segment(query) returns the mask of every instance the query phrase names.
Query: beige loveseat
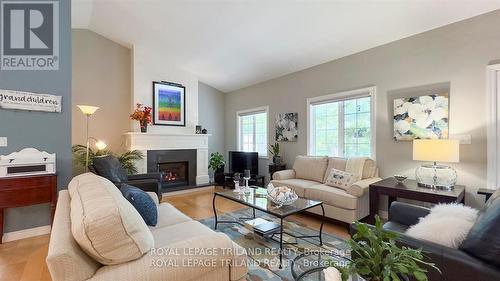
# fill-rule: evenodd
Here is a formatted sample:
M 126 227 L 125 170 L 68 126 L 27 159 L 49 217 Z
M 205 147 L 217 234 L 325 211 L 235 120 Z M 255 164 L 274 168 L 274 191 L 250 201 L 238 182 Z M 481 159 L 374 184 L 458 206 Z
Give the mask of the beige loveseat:
M 348 223 L 364 218 L 369 215 L 369 194 L 368 190 L 370 184 L 381 180 L 378 176 L 378 169 L 375 161 L 368 159 L 353 159 L 349 160 L 358 163 L 363 163 L 359 170 L 361 179 L 345 189 L 330 186 L 325 184 L 330 171 L 333 168 L 338 170 L 345 171 L 349 161 L 345 158 L 327 157 L 298 156 L 295 161 L 292 169 L 281 171 L 274 173 L 272 183 L 276 186 L 287 186 L 295 190 L 298 196 L 309 199 L 322 201 L 325 211 L 327 217 Z M 308 211 L 321 215 L 321 208 L 317 207 Z
M 110 280 L 130 281 L 183 280 L 240 280 L 246 277 L 247 269 L 246 264 L 247 258 L 245 250 L 230 240 L 225 234 L 217 233 L 200 223 L 191 219 L 169 204 L 159 204 L 156 193 L 148 193 L 158 206 L 158 224 L 154 227 L 148 227 L 134 208 L 109 181 L 101 177 L 88 173 L 73 178 L 68 190 L 60 191 L 49 244 L 48 254 L 46 261 L 53 281 Z M 82 244 L 82 239 L 86 239 L 90 240 L 89 244 Z M 124 233 L 119 231 L 124 226 L 129 228 Z M 119 259 L 130 259 L 133 259 L 122 263 Z M 123 236 L 129 235 L 125 240 Z M 132 256 L 138 253 L 137 257 Z

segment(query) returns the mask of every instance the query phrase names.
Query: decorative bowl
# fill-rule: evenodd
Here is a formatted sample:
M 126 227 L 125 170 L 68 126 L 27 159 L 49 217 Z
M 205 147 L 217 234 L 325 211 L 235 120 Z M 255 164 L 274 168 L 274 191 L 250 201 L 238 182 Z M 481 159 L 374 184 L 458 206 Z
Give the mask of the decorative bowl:
M 275 187 L 271 185 L 269 185 L 267 191 L 267 195 L 268 199 L 272 201 L 274 204 L 279 205 L 287 205 L 291 204 L 298 199 L 298 195 L 291 189 L 285 186 L 277 187 Z
M 399 183 L 403 183 L 408 177 L 409 176 L 403 175 L 395 175 L 393 176 L 397 181 Z

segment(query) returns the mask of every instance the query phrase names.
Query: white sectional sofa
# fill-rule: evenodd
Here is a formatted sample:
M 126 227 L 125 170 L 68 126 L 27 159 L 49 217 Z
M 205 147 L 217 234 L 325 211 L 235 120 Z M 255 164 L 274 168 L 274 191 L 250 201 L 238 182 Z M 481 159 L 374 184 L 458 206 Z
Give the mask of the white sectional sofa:
M 99 176 L 88 173 L 73 178 L 68 190 L 60 191 L 50 239 L 48 255 L 46 261 L 53 281 L 112 280 L 128 281 L 193 280 L 238 280 L 245 279 L 247 271 L 246 262 L 247 258 L 245 250 L 230 240 L 225 234 L 217 233 L 200 223 L 191 219 L 169 204 L 158 202 L 156 193 L 147 193 L 156 203 L 158 210 L 158 224 L 154 227 L 148 227 L 134 208 L 111 182 Z
M 358 164 L 360 159 L 353 159 L 349 160 L 344 158 L 328 157 L 298 156 L 295 161 L 292 169 L 281 171 L 274 173 L 272 181 L 273 185 L 278 186 L 287 186 L 295 190 L 298 196 L 309 199 L 322 201 L 325 209 L 325 215 L 330 218 L 348 223 L 364 218 L 369 215 L 369 185 L 382 179 L 378 177 L 378 169 L 374 160 L 370 159 L 363 159 L 364 164 L 360 169 L 360 180 L 345 189 L 333 187 L 325 184 L 330 171 L 333 168 L 338 170 L 345 171 L 349 161 L 357 161 Z M 321 215 L 321 208 L 317 207 L 308 211 Z

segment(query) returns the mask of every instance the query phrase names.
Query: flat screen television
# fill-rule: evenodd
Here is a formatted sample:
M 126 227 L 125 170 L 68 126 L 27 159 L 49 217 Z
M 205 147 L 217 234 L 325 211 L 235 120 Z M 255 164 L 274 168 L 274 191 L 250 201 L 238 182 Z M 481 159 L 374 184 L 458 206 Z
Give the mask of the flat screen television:
M 247 152 L 233 151 L 229 151 L 229 171 L 236 173 L 243 173 L 246 168 L 250 170 L 252 175 L 258 175 L 258 152 Z

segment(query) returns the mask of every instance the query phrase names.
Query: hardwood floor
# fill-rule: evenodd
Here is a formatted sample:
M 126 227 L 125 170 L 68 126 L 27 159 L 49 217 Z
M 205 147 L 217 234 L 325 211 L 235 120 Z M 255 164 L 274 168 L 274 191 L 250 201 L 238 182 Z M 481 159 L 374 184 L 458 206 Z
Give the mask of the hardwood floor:
M 50 281 L 51 279 L 45 261 L 48 248 L 49 235 L 44 235 L 31 238 L 0 244 L 0 281 Z M 196 220 L 207 218 L 213 216 L 212 202 L 213 196 L 213 189 L 170 196 L 164 196 L 162 201 L 170 203 L 183 212 L 192 218 Z M 345 239 L 349 237 L 346 227 L 343 225 L 327 222 L 324 226 L 324 231 L 336 235 Z M 229 200 L 217 199 L 216 208 L 219 213 L 229 212 L 245 207 Z M 299 221 L 313 228 L 318 228 L 320 224 L 319 218 L 303 214 L 290 217 L 290 219 Z

